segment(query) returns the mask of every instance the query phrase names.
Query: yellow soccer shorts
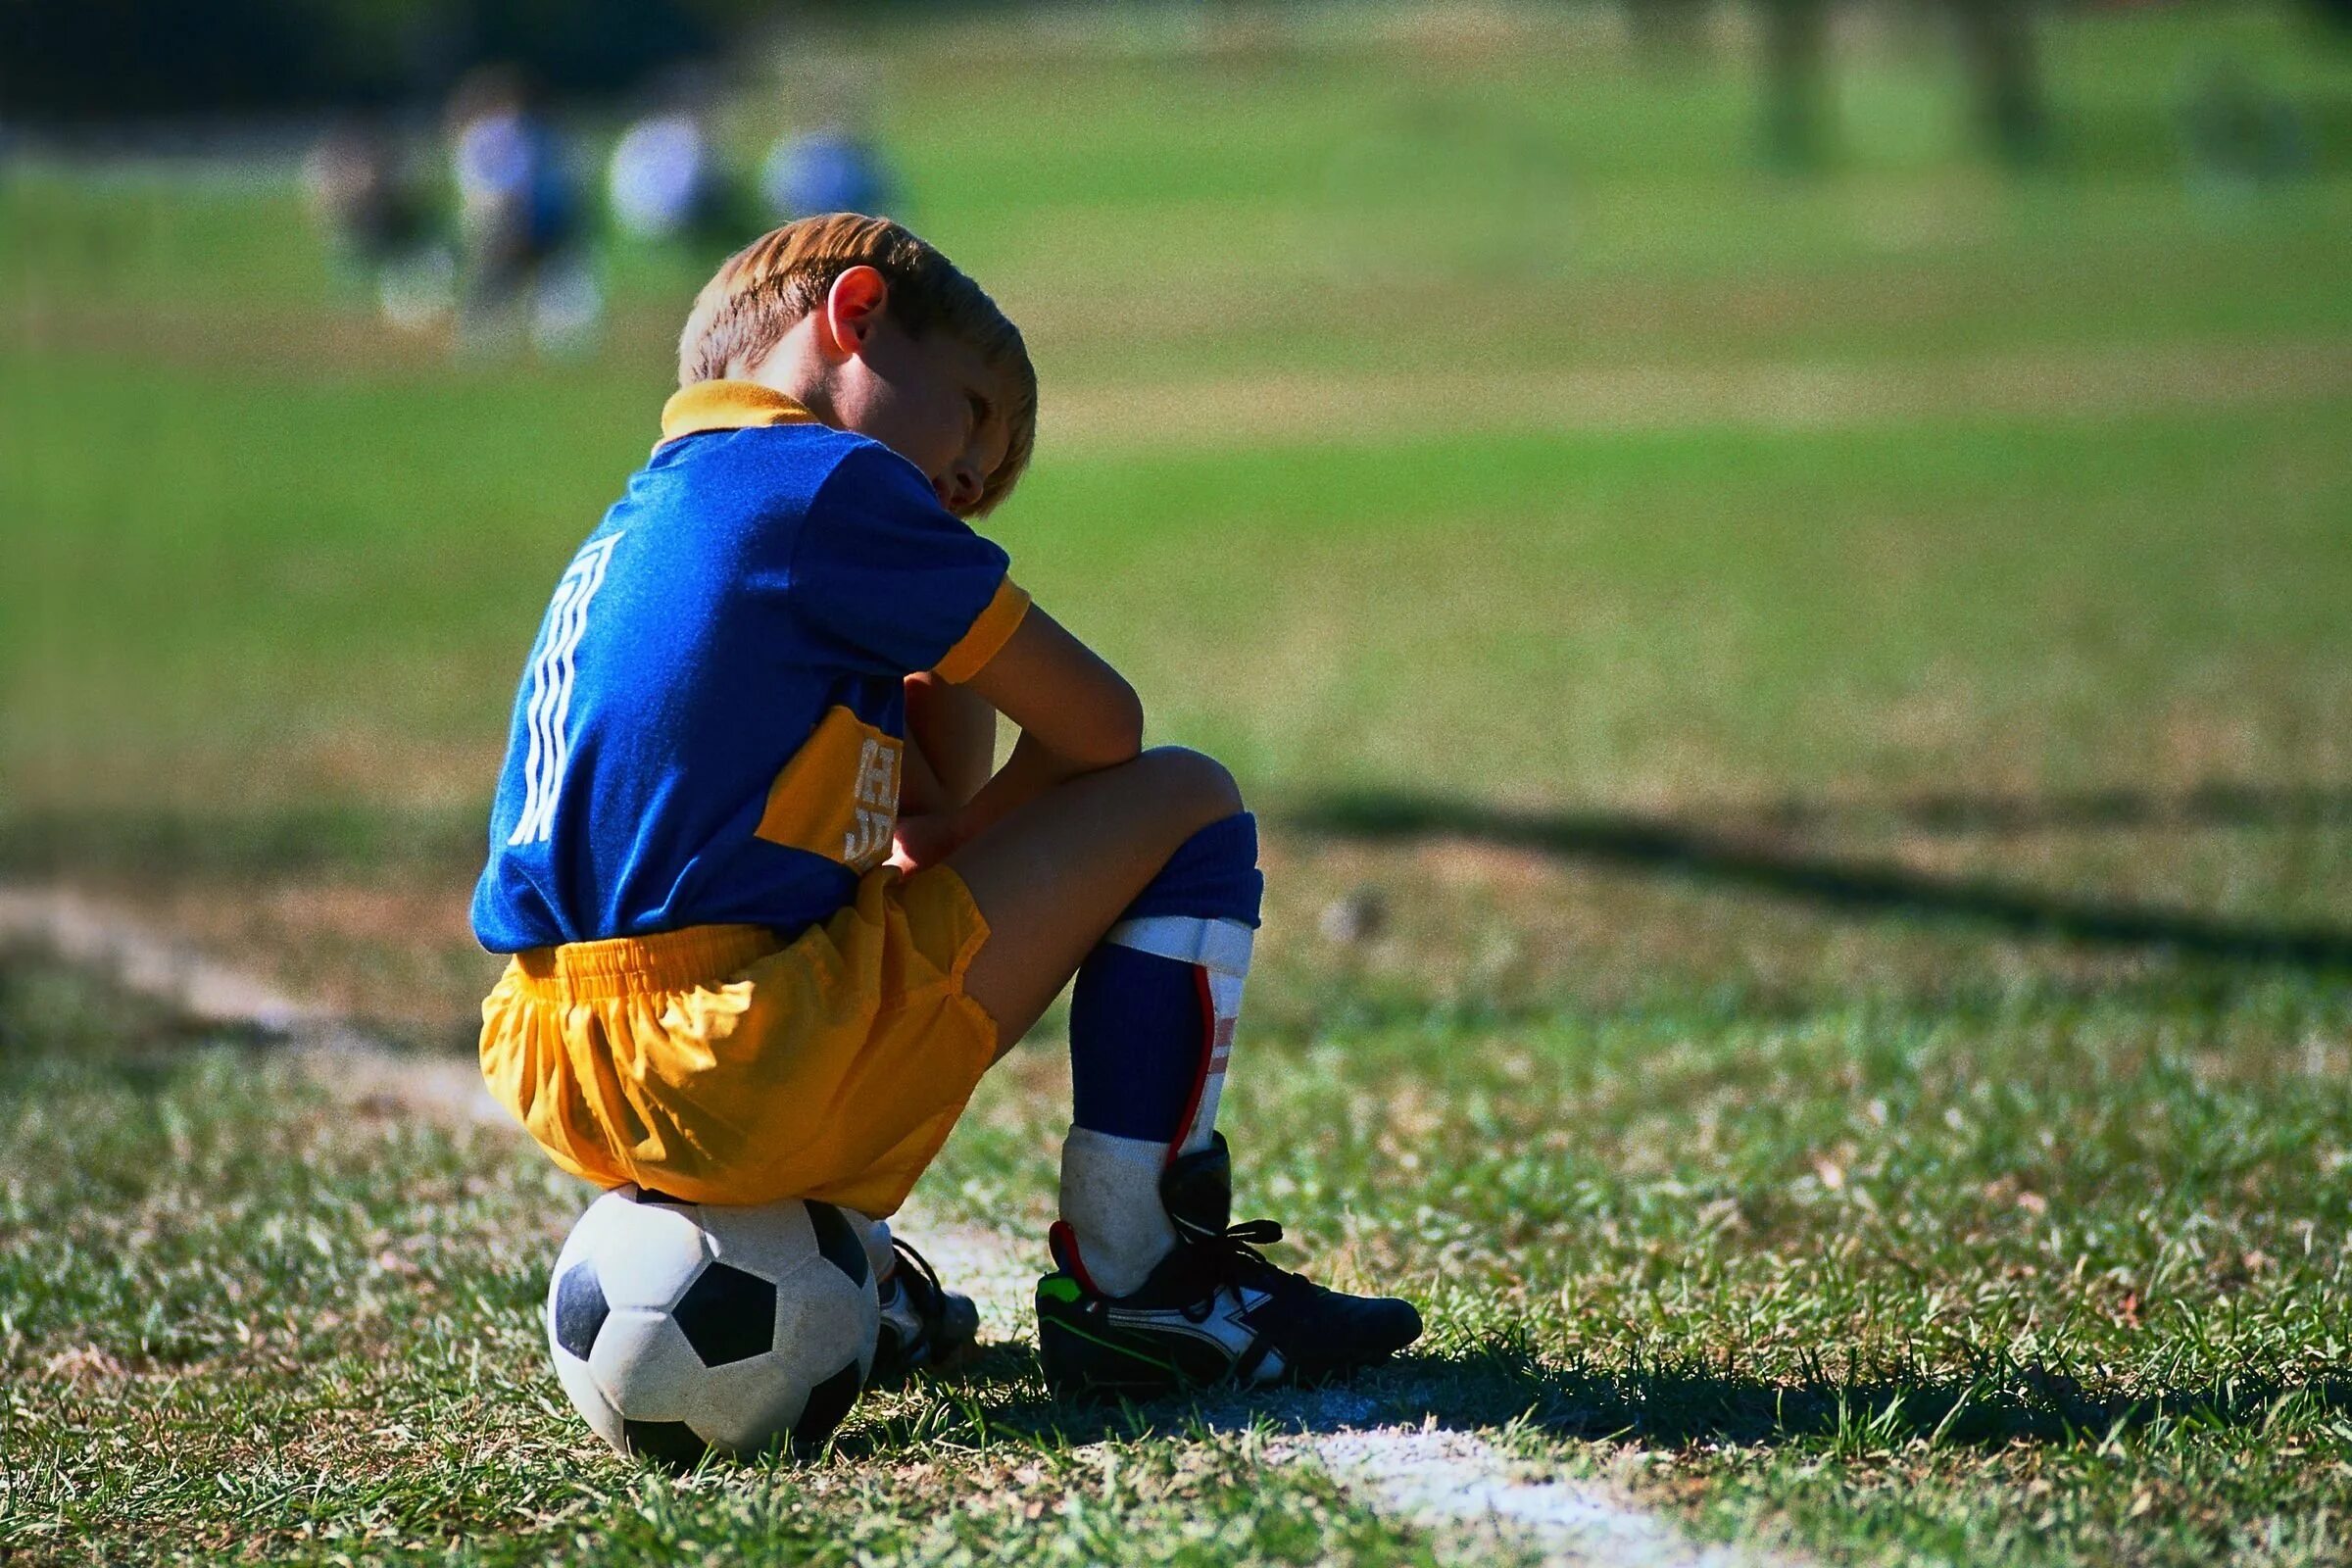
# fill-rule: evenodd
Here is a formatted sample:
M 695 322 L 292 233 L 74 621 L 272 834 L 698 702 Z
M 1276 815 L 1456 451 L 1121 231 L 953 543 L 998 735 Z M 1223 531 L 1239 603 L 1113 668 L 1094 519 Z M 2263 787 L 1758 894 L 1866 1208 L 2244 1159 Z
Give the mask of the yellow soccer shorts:
M 482 1007 L 481 1069 L 491 1090 L 562 1167 L 602 1187 L 638 1183 L 694 1202 L 758 1203 L 794 1196 L 830 1201 L 878 1218 L 894 1212 L 943 1143 L 997 1050 L 996 1022 L 962 991 L 965 971 L 989 930 L 960 876 L 941 865 L 905 877 L 889 866 L 864 875 L 850 906 L 786 942 L 761 926 L 700 926 L 660 935 L 532 950 L 515 956 Z

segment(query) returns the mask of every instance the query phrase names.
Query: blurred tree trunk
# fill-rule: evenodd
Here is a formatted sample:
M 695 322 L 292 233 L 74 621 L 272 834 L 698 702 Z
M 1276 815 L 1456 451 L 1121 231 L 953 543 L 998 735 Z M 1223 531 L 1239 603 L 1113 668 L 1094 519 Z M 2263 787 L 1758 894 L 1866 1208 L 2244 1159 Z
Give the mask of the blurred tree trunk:
M 2001 160 L 2013 168 L 2031 166 L 2046 153 L 2049 127 L 2035 44 L 2034 0 L 1946 0 L 1971 89 L 1978 131 Z M 1762 0 L 1766 87 L 1764 144 L 1767 155 L 1780 166 L 1801 170 L 1817 167 L 1828 151 L 1826 75 L 1830 0 Z
M 2037 60 L 2031 0 L 1952 0 L 1961 50 L 1973 89 L 1979 129 L 1998 157 L 2013 168 L 2033 165 L 2046 152 L 2048 125 Z
M 1762 0 L 1765 25 L 1764 49 L 1767 77 L 1764 134 L 1765 153 L 1773 162 L 1794 170 L 1817 167 L 1825 150 L 1823 94 L 1828 7 L 1825 0 Z

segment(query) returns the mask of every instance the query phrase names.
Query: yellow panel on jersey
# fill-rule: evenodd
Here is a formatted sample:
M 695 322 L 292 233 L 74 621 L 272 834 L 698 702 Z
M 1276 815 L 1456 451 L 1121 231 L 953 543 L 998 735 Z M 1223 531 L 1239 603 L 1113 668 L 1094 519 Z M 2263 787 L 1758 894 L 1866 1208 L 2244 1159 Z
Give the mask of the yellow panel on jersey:
M 901 775 L 903 741 L 860 719 L 847 706 L 834 706 L 771 786 L 756 837 L 822 856 L 862 873 L 880 865 L 891 853 Z
M 893 1213 L 941 1146 L 998 1048 L 996 1022 L 962 991 L 966 967 L 989 934 L 986 922 L 954 869 L 938 865 L 906 879 L 890 866 L 861 877 L 855 902 L 784 945 L 760 926 L 704 926 L 652 936 L 535 949 L 515 956 L 482 1008 L 481 1066 L 487 1086 L 564 1169 L 601 1186 L 639 1183 L 694 1202 L 748 1204 L 800 1196 L 839 1203 L 876 1217 Z

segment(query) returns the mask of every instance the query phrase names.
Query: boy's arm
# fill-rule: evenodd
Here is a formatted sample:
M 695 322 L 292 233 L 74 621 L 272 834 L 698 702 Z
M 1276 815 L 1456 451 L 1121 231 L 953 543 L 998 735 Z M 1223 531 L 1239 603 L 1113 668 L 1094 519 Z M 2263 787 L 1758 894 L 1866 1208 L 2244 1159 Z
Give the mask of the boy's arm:
M 1041 609 L 1032 607 L 1005 645 L 961 687 L 1012 720 L 1022 731 L 1005 765 L 931 831 L 918 829 L 915 836 L 928 842 L 906 845 L 919 863 L 932 863 L 1057 782 L 1132 760 L 1141 749 L 1143 714 L 1139 697 L 1119 673 Z
M 905 678 L 908 747 L 902 806 L 910 815 L 959 809 L 987 783 L 994 765 L 997 711 L 978 694 L 948 682 L 932 672 L 920 672 Z

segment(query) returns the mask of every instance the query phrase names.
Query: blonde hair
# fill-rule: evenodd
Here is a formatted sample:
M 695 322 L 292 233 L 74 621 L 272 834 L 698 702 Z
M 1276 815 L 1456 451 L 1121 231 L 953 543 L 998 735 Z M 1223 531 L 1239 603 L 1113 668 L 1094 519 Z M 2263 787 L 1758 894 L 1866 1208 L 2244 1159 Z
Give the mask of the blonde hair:
M 1020 333 L 984 291 L 936 249 L 895 221 L 849 213 L 805 218 L 773 230 L 730 258 L 699 294 L 679 343 L 680 386 L 726 377 L 733 366 L 756 367 L 800 320 L 821 308 L 838 277 L 856 266 L 873 267 L 888 284 L 887 314 L 912 338 L 941 330 L 972 345 L 1008 385 L 1005 457 L 986 479 L 975 512 L 985 514 L 1010 494 L 1033 451 L 1037 394 L 1035 372 Z

